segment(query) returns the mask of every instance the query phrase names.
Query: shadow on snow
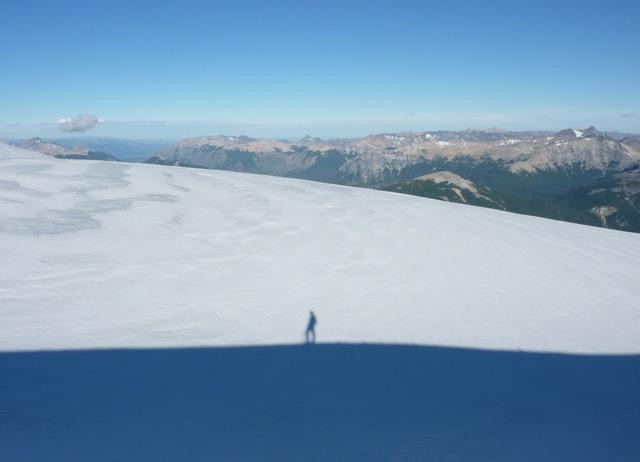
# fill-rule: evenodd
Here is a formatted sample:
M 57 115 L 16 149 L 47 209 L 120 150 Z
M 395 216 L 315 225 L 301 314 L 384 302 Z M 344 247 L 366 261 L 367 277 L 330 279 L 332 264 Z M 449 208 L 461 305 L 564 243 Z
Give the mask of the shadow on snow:
M 505 352 L 435 347 L 361 344 L 325 344 L 313 346 L 281 346 L 0 353 L 0 459 L 8 461 L 243 461 L 423 461 L 635 461 L 640 460 L 640 356 L 591 356 Z

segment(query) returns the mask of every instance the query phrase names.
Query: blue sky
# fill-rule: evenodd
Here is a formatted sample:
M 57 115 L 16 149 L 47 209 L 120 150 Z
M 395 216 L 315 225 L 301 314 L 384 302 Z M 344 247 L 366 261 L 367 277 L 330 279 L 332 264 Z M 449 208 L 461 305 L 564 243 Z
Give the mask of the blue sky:
M 508 129 L 556 129 L 594 125 L 600 129 L 640 132 L 640 1 L 558 1 L 412 2 L 346 1 L 166 2 L 19 1 L 3 0 L 0 33 L 0 137 L 70 135 L 60 130 L 57 120 L 85 113 L 97 116 L 100 122 L 80 135 L 143 137 L 178 137 L 220 133 L 275 137 L 318 136 L 356 136 L 390 130 L 457 129 L 497 126 Z

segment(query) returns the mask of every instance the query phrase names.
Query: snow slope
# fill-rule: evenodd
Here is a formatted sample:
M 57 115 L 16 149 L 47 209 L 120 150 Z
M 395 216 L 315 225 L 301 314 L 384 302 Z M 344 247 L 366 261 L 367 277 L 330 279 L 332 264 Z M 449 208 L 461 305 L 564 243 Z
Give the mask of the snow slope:
M 24 149 L 14 146 L 2 143 L 0 143 L 0 160 L 17 159 L 45 159 L 49 157 L 44 154 L 29 150 Z
M 640 236 L 402 195 L 271 177 L 147 165 L 54 159 L 0 146 L 0 461 L 57 462 L 341 461 L 584 462 L 640 460 L 640 320 L 638 272 Z M 310 307 L 318 314 L 318 346 L 299 345 Z
M 314 309 L 319 317 L 318 334 L 320 341 L 409 343 L 496 349 L 588 353 L 639 353 L 640 345 L 640 235 L 588 227 L 384 192 L 264 176 L 171 167 L 50 159 L 3 146 L 0 168 L 0 251 L 3 257 L 0 267 L 0 351 L 134 346 L 139 347 L 299 343 L 309 309 Z M 6 150 L 20 155 L 11 159 Z

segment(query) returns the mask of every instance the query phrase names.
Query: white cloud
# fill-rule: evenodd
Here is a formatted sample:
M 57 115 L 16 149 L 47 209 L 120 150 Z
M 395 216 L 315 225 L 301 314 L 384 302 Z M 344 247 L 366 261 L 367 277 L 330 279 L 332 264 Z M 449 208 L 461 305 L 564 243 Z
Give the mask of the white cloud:
M 57 121 L 58 126 L 61 131 L 68 132 L 83 132 L 93 128 L 97 125 L 100 121 L 96 115 L 88 114 L 79 114 L 74 118 L 62 118 Z

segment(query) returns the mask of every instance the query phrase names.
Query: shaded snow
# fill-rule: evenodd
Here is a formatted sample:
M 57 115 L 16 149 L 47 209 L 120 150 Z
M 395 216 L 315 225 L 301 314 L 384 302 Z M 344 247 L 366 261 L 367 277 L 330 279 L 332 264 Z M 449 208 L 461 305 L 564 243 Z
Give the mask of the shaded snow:
M 3 391 L 0 397 L 0 458 L 4 461 L 124 462 L 159 461 L 191 462 L 210 461 L 240 462 L 253 461 L 299 462 L 354 461 L 363 462 L 414 461 L 502 462 L 633 461 L 640 459 L 640 440 L 638 434 L 640 375 L 640 357 L 585 356 L 486 351 L 392 345 L 318 345 L 314 347 L 292 346 L 230 348 L 105 350 L 19 353 L 0 353 Z

